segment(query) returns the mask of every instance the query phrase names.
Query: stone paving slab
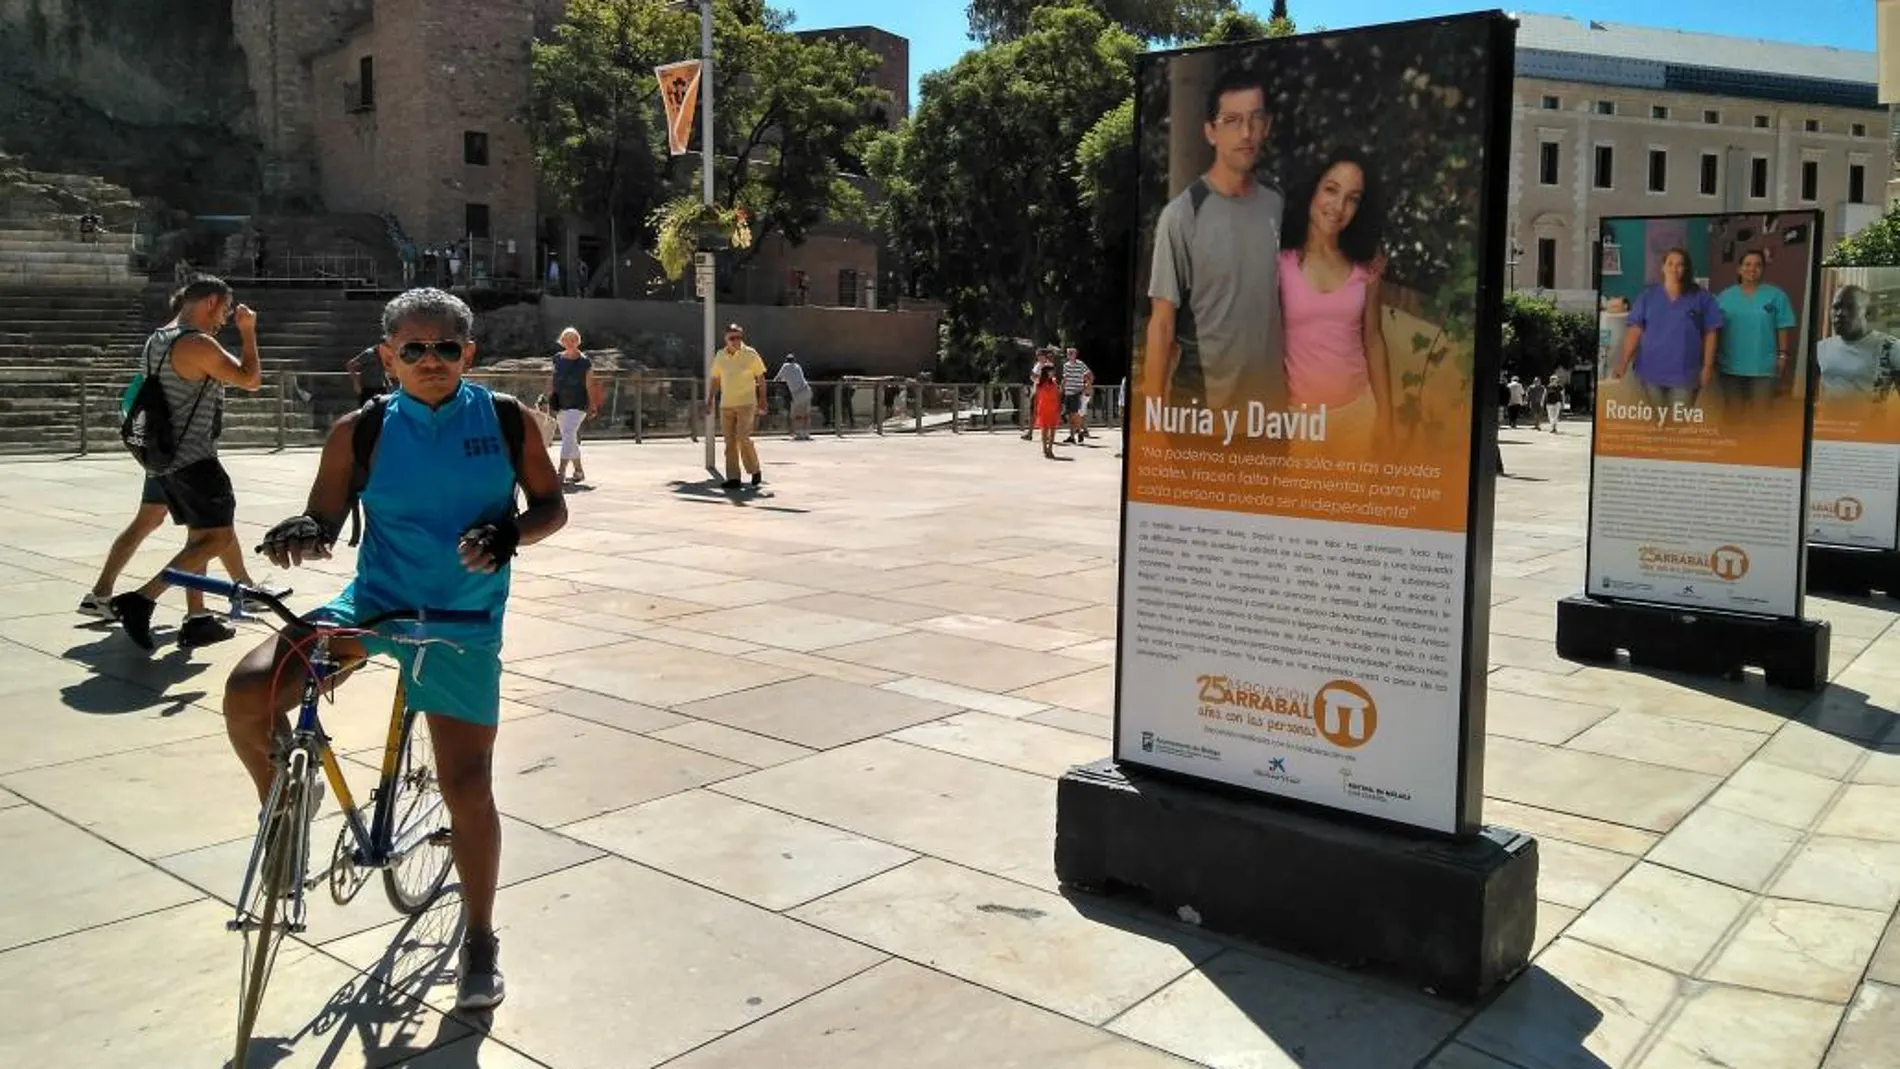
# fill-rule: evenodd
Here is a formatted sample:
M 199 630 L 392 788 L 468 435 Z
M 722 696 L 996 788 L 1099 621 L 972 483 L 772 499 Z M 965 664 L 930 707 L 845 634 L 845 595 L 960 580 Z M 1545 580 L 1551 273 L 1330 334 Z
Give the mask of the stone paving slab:
M 1730 682 L 1573 664 L 1554 657 L 1554 601 L 1582 586 L 1587 437 L 1571 424 L 1558 436 L 1506 432 L 1511 473 L 1497 490 L 1486 816 L 1541 839 L 1536 961 L 1488 1005 L 1462 1007 L 1057 889 L 1051 865 L 1054 780 L 1067 766 L 1106 754 L 1112 730 L 1118 463 L 1112 434 L 1053 466 L 1010 433 L 764 443 L 768 493 L 729 497 L 704 484 L 695 445 L 590 445 L 591 491 L 572 495 L 570 527 L 520 558 L 508 622 L 497 796 L 505 815 L 500 921 L 511 1000 L 491 1018 L 462 1020 L 447 1009 L 461 910 L 453 893 L 418 919 L 398 919 L 371 885 L 347 908 L 321 903 L 278 967 L 257 1049 L 286 1066 L 516 1067 L 1158 1069 L 1164 1067 L 1410 1069 L 1871 1069 L 1893 1065 L 1900 1032 L 1900 641 L 1893 602 L 1810 599 L 1810 613 L 1834 624 L 1833 684 L 1820 696 L 1770 690 L 1757 675 Z M 0 462 L 0 850 L 0 1042 L 0 1066 L 215 1065 L 228 1057 L 239 945 L 223 928 L 255 811 L 218 719 L 226 673 L 252 641 L 149 655 L 71 611 L 137 497 L 138 473 L 119 459 Z M 314 453 L 233 455 L 243 545 L 302 503 Z M 393 674 L 368 669 L 323 713 L 355 783 L 365 787 L 384 734 Z M 349 554 L 291 575 L 298 605 L 316 604 L 348 581 Z M 137 553 L 125 587 L 160 567 L 179 539 L 166 528 Z M 336 833 L 333 807 L 315 829 L 321 852 Z M 179 620 L 176 596 L 160 610 L 161 634 Z

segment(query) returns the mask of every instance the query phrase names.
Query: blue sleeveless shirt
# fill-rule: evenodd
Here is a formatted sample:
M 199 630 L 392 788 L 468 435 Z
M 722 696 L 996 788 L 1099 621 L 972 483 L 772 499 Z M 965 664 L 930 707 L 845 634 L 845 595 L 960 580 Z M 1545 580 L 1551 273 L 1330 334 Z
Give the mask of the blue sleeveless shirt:
M 332 605 L 351 620 L 394 609 L 446 609 L 487 611 L 493 616 L 490 625 L 430 625 L 431 633 L 498 649 L 511 572 L 507 565 L 492 574 L 471 573 L 461 562 L 457 545 L 462 534 L 473 526 L 507 517 L 513 508 L 516 474 L 489 389 L 463 381 L 454 395 L 434 410 L 398 389 L 388 399 L 384 423 L 370 465 L 370 476 L 361 497 L 366 517 L 355 578 Z

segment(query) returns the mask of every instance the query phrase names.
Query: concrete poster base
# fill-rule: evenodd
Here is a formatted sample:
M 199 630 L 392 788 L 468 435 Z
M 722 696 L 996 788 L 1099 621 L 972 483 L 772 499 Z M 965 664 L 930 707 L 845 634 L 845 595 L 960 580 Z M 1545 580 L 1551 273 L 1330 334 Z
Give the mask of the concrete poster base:
M 1556 644 L 1558 656 L 1577 662 L 1614 663 L 1618 650 L 1626 651 L 1633 666 L 1733 678 L 1750 666 L 1762 669 L 1770 686 L 1816 691 L 1827 685 L 1831 631 L 1827 622 L 1735 615 L 1667 607 L 1602 601 L 1578 594 L 1558 602 Z
M 1452 999 L 1474 1002 L 1526 966 L 1535 930 L 1538 857 L 1535 839 L 1493 828 L 1469 840 L 1455 841 L 1306 812 L 1154 775 L 1105 760 L 1070 770 L 1059 782 L 1055 866 L 1062 884 L 1078 890 L 1131 898 L 1175 916 L 1191 909 L 1205 928 L 1340 966 L 1376 972 Z
M 1808 548 L 1806 582 L 1808 591 L 1867 597 L 1877 592 L 1900 598 L 1900 552 L 1828 545 L 1810 544 Z

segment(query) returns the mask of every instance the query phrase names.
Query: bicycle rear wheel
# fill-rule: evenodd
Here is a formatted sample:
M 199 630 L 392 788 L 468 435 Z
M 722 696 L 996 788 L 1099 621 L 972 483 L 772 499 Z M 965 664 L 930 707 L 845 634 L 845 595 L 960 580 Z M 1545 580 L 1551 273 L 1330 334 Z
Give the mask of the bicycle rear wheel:
M 424 715 L 409 711 L 405 716 L 400 763 L 380 802 L 391 816 L 391 852 L 402 855 L 382 870 L 386 896 L 397 911 L 411 915 L 424 911 L 438 896 L 452 864 L 449 813 L 440 791 L 433 745 Z
M 240 978 L 239 1013 L 233 1069 L 244 1069 L 265 990 L 281 943 L 291 924 L 286 909 L 309 816 L 305 811 L 309 774 L 308 753 L 296 749 L 282 768 L 272 792 L 260 851 L 255 851 L 257 870 L 248 882 L 250 898 L 240 916 L 245 944 Z

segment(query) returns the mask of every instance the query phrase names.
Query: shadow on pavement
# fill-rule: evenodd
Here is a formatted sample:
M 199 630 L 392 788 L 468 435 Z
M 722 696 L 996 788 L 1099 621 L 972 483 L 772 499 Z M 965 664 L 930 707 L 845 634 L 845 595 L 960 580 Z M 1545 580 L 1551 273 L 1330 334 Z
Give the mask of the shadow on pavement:
M 1584 1046 L 1604 1018 L 1601 1010 L 1559 978 L 1534 963 L 1484 1000 L 1468 1006 L 1427 995 L 1374 974 L 1324 965 L 1185 924 L 1127 899 L 1111 898 L 1063 887 L 1060 894 L 1089 920 L 1180 948 L 1184 956 L 1211 942 L 1221 947 L 1197 962 L 1194 968 L 1286 1054 L 1289 1063 L 1372 1067 L 1391 1054 L 1380 1036 L 1359 1037 L 1343 1033 L 1323 1051 L 1309 1049 L 1315 1024 L 1312 999 L 1288 999 L 1283 984 L 1262 980 L 1263 968 L 1244 964 L 1247 957 L 1270 966 L 1275 964 L 1361 989 L 1352 996 L 1357 1003 L 1368 997 L 1406 1002 L 1459 1016 L 1461 1024 L 1421 1053 L 1421 1065 L 1456 1038 L 1483 1050 L 1483 1037 L 1468 1034 L 1471 1022 L 1486 1012 L 1498 1014 L 1497 1031 L 1510 1036 L 1514 1050 L 1497 1052 L 1500 1057 L 1534 1051 L 1540 1065 L 1561 1065 L 1569 1069 L 1613 1069 Z
M 811 510 L 786 506 L 767 504 L 775 496 L 771 490 L 753 488 L 748 485 L 738 489 L 726 489 L 717 478 L 700 482 L 672 481 L 669 485 L 673 492 L 684 500 L 697 503 L 720 504 L 763 511 L 807 515 Z
M 322 1069 L 354 1065 L 402 1066 L 433 1069 L 473 1069 L 478 1066 L 489 1015 L 468 1022 L 437 1012 L 425 1003 L 434 988 L 454 985 L 458 950 L 463 936 L 463 913 L 458 899 L 446 892 L 435 908 L 410 918 L 396 930 L 384 954 L 368 972 L 356 976 L 341 987 L 307 1024 L 291 1036 L 253 1038 L 246 1068 L 267 1069 L 290 1056 L 300 1041 L 327 1038 L 326 1046 L 312 1064 Z
M 201 674 L 211 665 L 193 660 L 189 652 L 172 645 L 161 653 L 139 650 L 123 635 L 115 631 L 102 634 L 96 641 L 72 647 L 57 656 L 87 666 L 96 674 L 78 683 L 62 688 L 64 704 L 75 711 L 95 715 L 125 715 L 161 707 L 165 716 L 173 715 L 206 696 L 206 692 L 170 693 L 171 689 Z

